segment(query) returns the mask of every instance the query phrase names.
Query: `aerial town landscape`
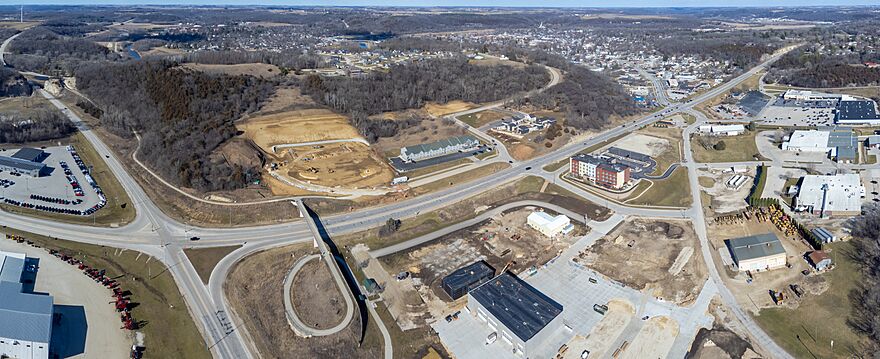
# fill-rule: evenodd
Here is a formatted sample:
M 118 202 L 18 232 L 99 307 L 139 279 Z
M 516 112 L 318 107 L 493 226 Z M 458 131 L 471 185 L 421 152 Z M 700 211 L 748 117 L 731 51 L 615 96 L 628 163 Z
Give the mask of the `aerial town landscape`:
M 292 5 L 200 5 L 158 2 L 154 5 L 0 5 L 0 358 L 462 358 L 730 358 L 880 358 L 880 6 L 846 2 L 802 6 L 692 7 L 578 7 L 503 4 L 429 7 L 405 3 Z

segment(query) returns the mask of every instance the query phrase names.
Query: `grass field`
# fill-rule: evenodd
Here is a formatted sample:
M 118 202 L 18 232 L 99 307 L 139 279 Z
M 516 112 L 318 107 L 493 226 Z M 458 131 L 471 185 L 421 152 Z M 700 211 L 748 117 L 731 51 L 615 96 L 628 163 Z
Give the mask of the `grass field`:
M 693 201 L 690 195 L 688 175 L 685 168 L 679 167 L 667 178 L 663 180 L 651 181 L 641 181 L 633 191 L 632 199 L 625 201 L 629 204 L 634 205 L 681 207 L 686 207 L 691 205 Z
M 234 76 L 243 75 L 247 75 L 256 77 L 267 78 L 278 76 L 281 72 L 277 66 L 268 64 L 258 63 L 232 64 L 230 65 L 216 64 L 184 63 L 181 67 L 210 74 L 222 74 Z
M 139 304 L 131 310 L 133 319 L 147 322 L 139 331 L 144 332 L 145 358 L 212 358 L 206 345 L 190 314 L 173 278 L 160 261 L 135 251 L 123 251 L 110 247 L 92 245 L 48 238 L 4 228 L 1 232 L 23 236 L 45 248 L 58 250 L 74 257 L 93 267 L 105 269 L 108 277 L 116 279 L 122 288 L 132 292 L 132 301 Z
M 438 117 L 471 109 L 477 107 L 475 104 L 456 100 L 444 104 L 434 103 L 429 103 L 425 105 L 425 111 L 433 116 Z
M 828 245 L 832 250 L 830 254 L 837 267 L 822 275 L 830 284 L 828 290 L 820 295 L 810 295 L 801 301 L 797 309 L 777 308 L 763 309 L 755 318 L 759 324 L 775 342 L 797 358 L 852 358 L 851 348 L 857 347 L 862 338 L 852 331 L 846 323 L 851 308 L 848 296 L 851 290 L 855 288 L 861 277 L 855 264 L 847 257 L 846 252 L 853 247 L 847 241 Z M 834 343 L 834 350 L 830 349 L 832 339 Z
M 487 124 L 504 118 L 505 114 L 504 113 L 492 110 L 487 110 L 479 112 L 460 116 L 459 115 L 458 119 L 467 124 L 473 127 L 481 127 Z
M 711 177 L 703 176 L 699 176 L 698 179 L 699 184 L 703 187 L 709 188 L 714 186 L 715 182 L 715 180 Z
M 123 225 L 134 220 L 136 212 L 128 196 L 114 175 L 109 169 L 103 159 L 94 149 L 81 133 L 77 132 L 69 138 L 69 144 L 74 145 L 82 160 L 88 165 L 93 166 L 92 175 L 104 192 L 108 202 L 105 207 L 97 212 L 92 216 L 87 217 L 52 213 L 3 204 L 0 208 L 8 212 L 49 219 L 68 223 L 85 224 L 98 226 Z
M 207 284 L 210 278 L 211 273 L 218 262 L 227 255 L 242 246 L 237 246 L 214 247 L 208 248 L 192 248 L 184 249 L 184 252 L 187 256 L 203 282 L 203 283 Z
M 437 191 L 457 185 L 473 181 L 510 167 L 509 163 L 491 163 L 450 177 L 439 180 L 414 188 L 413 191 L 418 195 Z
M 420 177 L 450 169 L 459 166 L 474 163 L 467 158 L 463 158 L 457 160 L 445 162 L 431 166 L 425 167 L 403 173 L 411 179 Z
M 701 163 L 732 162 L 753 161 L 756 155 L 760 156 L 756 143 L 756 139 L 757 131 L 746 131 L 743 135 L 720 137 L 720 141 L 725 142 L 725 149 L 720 151 L 713 149 L 707 149 L 700 145 L 696 137 L 697 135 L 691 140 L 691 145 L 695 162 Z

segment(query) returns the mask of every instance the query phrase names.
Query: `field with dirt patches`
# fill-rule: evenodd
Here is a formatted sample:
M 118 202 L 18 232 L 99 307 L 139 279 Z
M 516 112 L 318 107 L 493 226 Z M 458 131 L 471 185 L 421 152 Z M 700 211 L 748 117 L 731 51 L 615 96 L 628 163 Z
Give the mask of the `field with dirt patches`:
M 400 148 L 413 145 L 429 143 L 455 136 L 465 135 L 467 131 L 452 120 L 448 119 L 427 117 L 422 119 L 418 125 L 402 128 L 396 136 L 381 138 L 373 145 L 379 152 L 389 157 L 398 156 Z
M 280 172 L 297 180 L 323 186 L 342 186 L 352 188 L 365 188 L 386 185 L 393 179 L 394 173 L 389 165 L 366 145 L 354 142 L 346 142 L 284 149 L 282 153 L 284 161 Z
M 273 146 L 283 144 L 292 144 L 317 141 L 341 139 L 361 138 L 355 127 L 351 126 L 347 118 L 326 109 L 306 109 L 302 110 L 285 111 L 251 118 L 236 125 L 240 130 L 244 132 L 244 136 L 252 140 L 267 153 L 274 153 Z
M 287 323 L 283 301 L 284 295 L 281 290 L 284 278 L 299 258 L 314 252 L 310 244 L 290 246 L 263 251 L 245 258 L 234 266 L 224 287 L 228 299 L 236 315 L 244 324 L 250 337 L 262 357 L 267 358 L 308 358 L 321 357 L 344 358 L 374 358 L 381 357 L 382 349 L 381 337 L 373 323 L 368 326 L 363 344 L 359 343 L 361 336 L 361 317 L 357 315 L 347 327 L 338 333 L 328 336 L 305 338 L 297 336 Z M 312 315 L 320 314 L 325 308 L 312 308 Z M 306 295 L 321 294 L 312 286 Z M 309 275 L 314 274 L 306 270 L 302 270 L 299 275 Z M 312 283 L 315 278 L 301 277 Z M 306 290 L 309 285 L 304 285 L 302 290 Z
M 210 74 L 220 74 L 236 76 L 237 75 L 246 75 L 264 78 L 269 78 L 278 76 L 281 72 L 279 68 L 274 65 L 270 65 L 261 63 L 231 64 L 233 65 L 211 64 L 189 63 L 184 63 L 181 67 Z
M 599 272 L 636 289 L 645 291 L 653 296 L 682 305 L 686 305 L 694 301 L 707 277 L 707 271 L 701 256 L 699 242 L 689 221 L 664 221 L 636 218 L 630 220 L 599 240 L 590 248 L 578 256 L 577 261 L 595 269 Z
M 345 301 L 328 268 L 326 262 L 317 258 L 309 261 L 299 270 L 293 280 L 290 294 L 292 304 L 299 318 L 307 325 L 317 329 L 328 329 L 342 322 L 345 318 L 346 306 Z
M 455 100 L 457 101 L 451 101 L 445 104 L 433 103 L 429 103 L 425 105 L 425 111 L 432 116 L 439 117 L 471 109 L 477 107 L 477 105 L 467 102 L 461 101 Z

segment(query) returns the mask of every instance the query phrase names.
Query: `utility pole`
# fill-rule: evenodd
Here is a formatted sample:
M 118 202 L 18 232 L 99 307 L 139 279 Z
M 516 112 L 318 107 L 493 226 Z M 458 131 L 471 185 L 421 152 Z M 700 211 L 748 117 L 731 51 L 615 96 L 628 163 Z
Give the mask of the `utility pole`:
M 20 8 L 20 23 L 23 23 L 23 4 Z

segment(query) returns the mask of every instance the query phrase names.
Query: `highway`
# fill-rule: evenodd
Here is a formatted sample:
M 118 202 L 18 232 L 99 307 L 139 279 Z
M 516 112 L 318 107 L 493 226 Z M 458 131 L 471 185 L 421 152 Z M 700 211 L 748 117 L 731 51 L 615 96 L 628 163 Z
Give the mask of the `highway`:
M 165 215 L 146 194 L 140 186 L 124 169 L 119 159 L 85 123 L 62 103 L 41 89 L 40 94 L 47 98 L 73 122 L 99 153 L 107 156 L 105 161 L 131 199 L 137 214 L 135 220 L 120 228 L 107 228 L 70 224 L 0 212 L 0 222 L 9 227 L 28 232 L 85 243 L 138 250 L 151 255 L 168 266 L 214 358 L 249 358 L 258 356 L 241 321 L 229 308 L 223 292 L 223 282 L 234 264 L 246 256 L 261 250 L 296 243 L 306 243 L 315 239 L 314 223 L 304 221 L 243 228 L 202 228 L 188 226 Z M 377 227 L 390 218 L 409 218 L 452 204 L 528 175 L 556 176 L 541 170 L 542 166 L 564 159 L 587 147 L 636 130 L 675 112 L 688 111 L 694 106 L 734 87 L 780 57 L 780 53 L 748 71 L 685 103 L 671 104 L 665 109 L 604 132 L 586 141 L 570 144 L 544 156 L 518 163 L 489 177 L 433 193 L 378 207 L 321 218 L 330 236 Z M 220 261 L 213 271 L 208 286 L 203 284 L 183 251 L 183 247 L 210 247 L 243 245 Z M 620 214 L 656 217 L 702 218 L 702 211 L 699 205 L 699 193 L 695 191 L 695 205 L 686 210 L 635 208 L 608 203 L 609 207 Z M 775 353 L 775 344 L 767 338 L 759 343 Z M 586 193 L 586 198 L 601 204 L 605 200 Z M 691 158 L 686 161 L 690 173 L 697 169 Z M 741 318 L 749 326 L 755 324 L 746 314 Z M 705 234 L 704 219 L 697 229 Z M 191 236 L 202 237 L 198 242 L 188 241 Z M 741 311 L 735 301 L 730 303 L 735 311 Z M 12 38 L 8 38 L 1 47 L 5 49 Z M 719 280 L 722 293 L 729 292 Z M 386 349 L 386 357 L 391 351 L 389 345 Z M 580 195 L 587 192 L 576 190 Z

